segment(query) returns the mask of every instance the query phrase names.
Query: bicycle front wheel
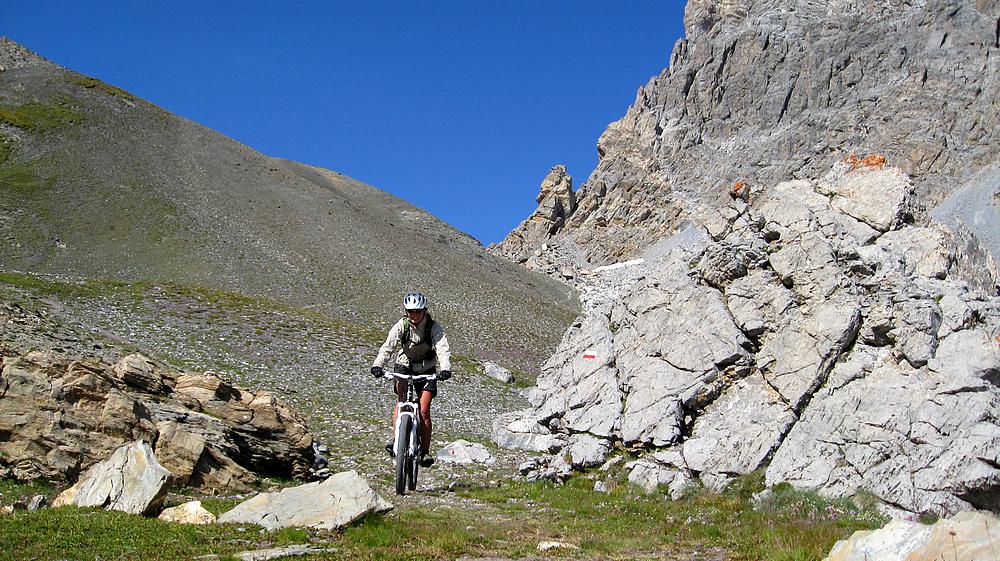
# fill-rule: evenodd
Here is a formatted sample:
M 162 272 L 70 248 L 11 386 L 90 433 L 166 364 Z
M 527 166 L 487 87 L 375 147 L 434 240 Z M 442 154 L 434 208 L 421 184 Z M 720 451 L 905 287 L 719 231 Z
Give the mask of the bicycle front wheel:
M 408 464 L 412 463 L 409 447 L 412 419 L 410 416 L 403 416 L 399 421 L 395 444 L 396 454 L 395 485 L 395 490 L 398 495 L 405 495 L 408 472 Z
M 419 454 L 414 455 L 409 455 L 407 470 L 407 483 L 410 491 L 415 491 L 417 478 L 419 467 Z M 416 430 L 410 438 L 415 442 L 420 442 L 416 435 Z M 419 449 L 419 445 L 414 447 Z

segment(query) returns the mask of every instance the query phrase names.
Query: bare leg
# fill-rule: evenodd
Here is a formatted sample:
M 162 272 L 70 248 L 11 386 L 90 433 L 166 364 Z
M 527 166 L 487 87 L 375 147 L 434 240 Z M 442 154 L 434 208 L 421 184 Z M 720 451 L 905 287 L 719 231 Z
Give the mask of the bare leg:
M 433 396 L 430 391 L 422 391 L 420 397 L 420 406 L 421 416 L 423 421 L 421 427 L 421 451 L 424 452 L 428 451 L 430 446 L 432 430 L 431 411 L 431 403 Z

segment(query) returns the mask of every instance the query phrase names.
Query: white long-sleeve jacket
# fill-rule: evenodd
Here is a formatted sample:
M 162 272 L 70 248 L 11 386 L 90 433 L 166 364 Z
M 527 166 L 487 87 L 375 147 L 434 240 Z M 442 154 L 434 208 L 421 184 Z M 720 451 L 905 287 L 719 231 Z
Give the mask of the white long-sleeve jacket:
M 422 373 L 432 371 L 437 367 L 441 370 L 451 370 L 450 347 L 443 328 L 439 322 L 435 321 L 431 328 L 431 338 L 436 354 L 434 358 L 422 360 L 415 364 L 410 364 L 410 360 L 402 351 L 402 338 L 405 324 L 409 318 L 403 317 L 391 328 L 386 340 L 381 347 L 375 360 L 373 366 L 384 368 L 391 354 L 399 347 L 399 352 L 395 359 L 396 364 L 408 367 L 416 373 Z M 409 325 L 409 337 L 412 344 L 419 344 L 424 336 L 426 317 L 418 325 Z

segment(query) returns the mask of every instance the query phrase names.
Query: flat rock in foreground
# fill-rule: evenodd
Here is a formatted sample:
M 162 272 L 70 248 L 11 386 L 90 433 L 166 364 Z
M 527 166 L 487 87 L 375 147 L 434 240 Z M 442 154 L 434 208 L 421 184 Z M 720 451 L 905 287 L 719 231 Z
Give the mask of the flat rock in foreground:
M 849 539 L 838 541 L 825 561 L 909 561 L 947 559 L 1000 559 L 1000 519 L 990 513 L 965 511 L 947 519 L 942 519 L 930 526 L 911 521 L 894 520 L 879 530 L 855 532 Z
M 365 480 L 353 470 L 336 474 L 322 481 L 285 489 L 279 492 L 260 494 L 242 503 L 218 518 L 220 523 L 252 523 L 271 529 L 293 526 L 306 526 L 328 530 L 337 529 L 371 512 L 386 512 L 394 506 L 374 492 Z

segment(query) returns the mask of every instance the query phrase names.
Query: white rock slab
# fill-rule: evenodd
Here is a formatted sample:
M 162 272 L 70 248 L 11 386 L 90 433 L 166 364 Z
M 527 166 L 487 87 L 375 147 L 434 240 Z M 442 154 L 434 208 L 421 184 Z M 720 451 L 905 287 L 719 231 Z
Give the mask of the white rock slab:
M 95 464 L 71 487 L 60 494 L 53 502 L 53 506 L 73 505 L 83 507 L 96 507 L 144 515 L 153 514 L 161 507 L 172 477 L 169 471 L 158 463 L 150 446 L 141 440 L 119 447 L 109 459 Z
M 305 526 L 329 530 L 340 528 L 371 512 L 386 512 L 394 506 L 374 492 L 365 480 L 352 470 L 335 474 L 325 480 L 285 489 L 275 493 L 262 493 L 242 503 L 218 518 L 220 523 L 252 523 L 271 529 L 293 526 Z
M 838 541 L 824 561 L 906 561 L 948 559 L 962 559 L 975 560 L 1000 559 L 1000 519 L 990 513 L 965 511 L 949 519 L 941 519 L 931 527 L 913 521 L 894 520 L 879 530 L 855 532 L 849 539 Z
M 437 459 L 446 463 L 465 464 L 482 464 L 491 465 L 495 463 L 497 459 L 482 444 L 469 442 L 464 440 L 458 440 L 449 444 L 437 452 Z

